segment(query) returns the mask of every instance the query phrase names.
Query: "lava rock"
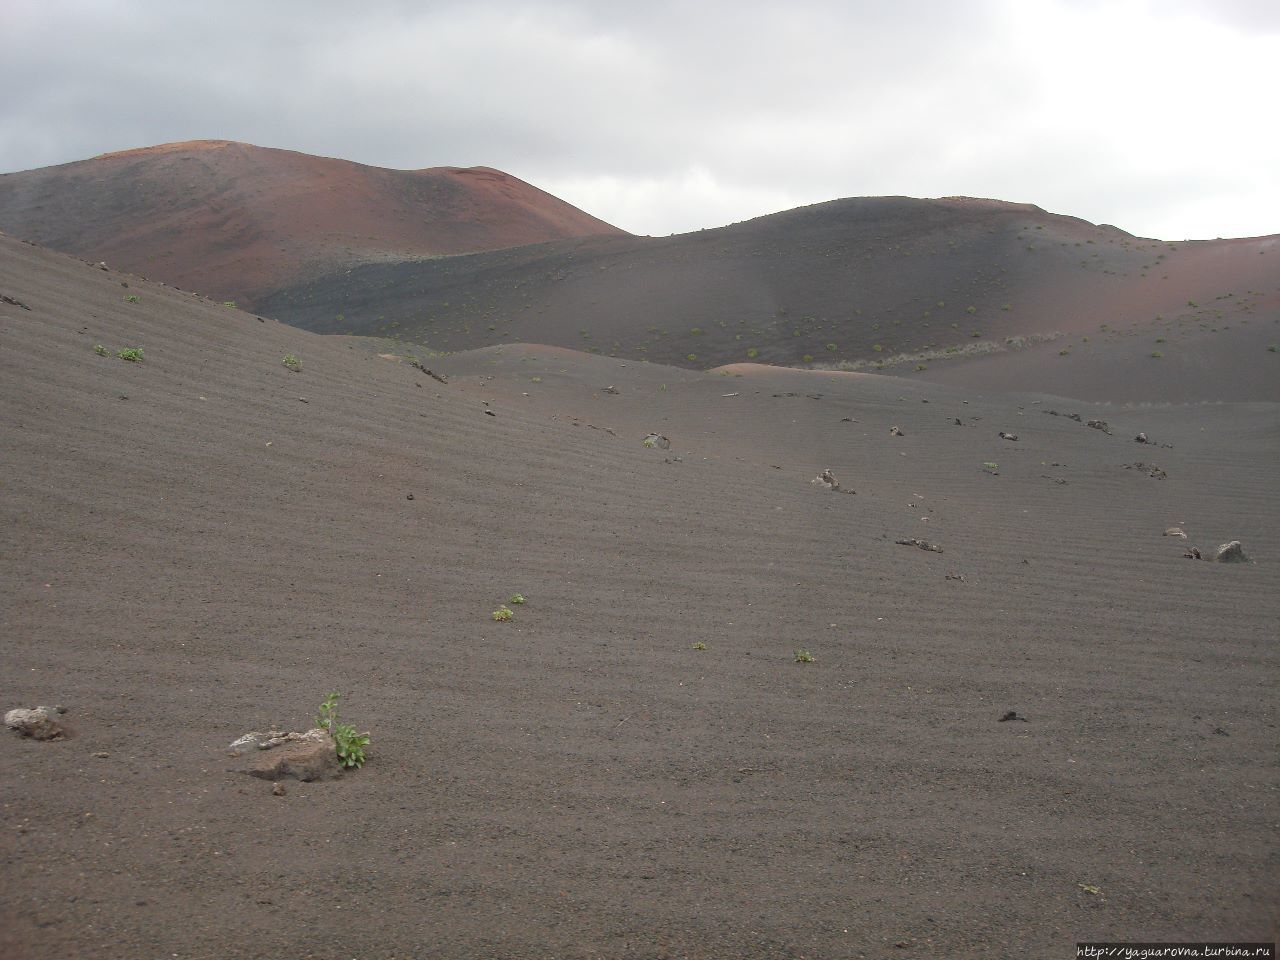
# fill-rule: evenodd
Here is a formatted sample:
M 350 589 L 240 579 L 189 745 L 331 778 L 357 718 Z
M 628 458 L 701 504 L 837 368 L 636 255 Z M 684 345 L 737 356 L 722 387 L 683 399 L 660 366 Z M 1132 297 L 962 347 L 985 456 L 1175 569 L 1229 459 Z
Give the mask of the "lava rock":
M 31 709 L 18 708 L 8 711 L 3 718 L 7 726 L 18 731 L 21 735 L 41 741 L 59 739 L 66 733 L 57 718 L 59 714 L 66 711 L 41 705 Z

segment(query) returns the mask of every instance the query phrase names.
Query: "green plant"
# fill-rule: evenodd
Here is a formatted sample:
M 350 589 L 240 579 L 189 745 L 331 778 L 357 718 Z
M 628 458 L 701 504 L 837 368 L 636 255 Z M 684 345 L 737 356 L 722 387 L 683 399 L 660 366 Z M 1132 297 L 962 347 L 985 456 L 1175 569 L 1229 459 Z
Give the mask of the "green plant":
M 522 594 L 516 593 L 508 601 L 509 604 L 516 605 L 521 605 L 527 602 L 526 598 Z
M 237 308 L 236 307 L 236 301 L 224 301 L 223 306 L 233 309 Z M 338 322 L 343 319 L 340 314 L 337 318 Z
M 749 359 L 755 359 L 759 354 L 759 349 L 752 347 L 747 350 L 746 354 Z
M 707 649 L 707 643 L 701 641 L 695 642 L 692 646 L 692 650 L 703 651 Z
M 690 353 L 686 356 L 688 361 L 696 361 L 697 357 L 695 353 Z
M 1268 346 L 1268 351 L 1275 353 L 1280 352 L 1280 345 L 1273 344 Z
M 492 613 L 492 620 L 501 622 L 511 620 L 514 616 L 513 611 L 506 606 L 502 605 Z
M 292 354 L 287 354 L 282 359 L 282 364 L 288 369 L 293 372 L 300 372 L 301 368 L 301 362 L 298 357 Z
M 108 356 L 108 351 L 102 344 L 98 344 L 93 347 L 95 353 L 99 356 Z
M 994 462 L 983 462 L 983 467 L 989 472 L 994 474 L 998 472 L 998 463 Z
M 138 295 L 126 295 L 123 299 L 127 302 L 135 303 L 140 301 Z
M 124 348 L 116 354 L 119 359 L 134 362 L 141 362 L 144 358 L 142 348 Z
M 335 692 L 329 694 L 320 706 L 315 726 L 326 730 L 335 742 L 337 755 L 341 766 L 358 768 L 362 766 L 365 760 L 364 747 L 370 743 L 369 733 L 358 734 L 354 725 L 341 723 L 338 715 L 337 702 L 340 695 Z
M 794 661 L 797 663 L 811 663 L 815 661 L 815 657 L 806 649 L 798 649 L 794 651 Z
M 808 354 L 804 354 L 802 358 L 802 362 L 807 364 L 812 363 L 814 359 L 812 355 Z

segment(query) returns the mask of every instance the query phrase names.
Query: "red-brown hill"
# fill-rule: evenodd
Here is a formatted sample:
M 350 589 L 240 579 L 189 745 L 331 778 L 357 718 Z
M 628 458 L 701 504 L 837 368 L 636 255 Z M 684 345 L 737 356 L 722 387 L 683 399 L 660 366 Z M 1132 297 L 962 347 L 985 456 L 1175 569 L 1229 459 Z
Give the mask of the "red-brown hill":
M 440 167 L 406 172 L 228 141 L 192 141 L 108 154 L 83 161 L 0 176 L 0 231 L 215 297 L 253 303 L 262 293 L 325 272 L 345 269 L 362 262 L 473 252 L 593 234 L 623 234 L 618 229 L 508 174 L 487 167 Z

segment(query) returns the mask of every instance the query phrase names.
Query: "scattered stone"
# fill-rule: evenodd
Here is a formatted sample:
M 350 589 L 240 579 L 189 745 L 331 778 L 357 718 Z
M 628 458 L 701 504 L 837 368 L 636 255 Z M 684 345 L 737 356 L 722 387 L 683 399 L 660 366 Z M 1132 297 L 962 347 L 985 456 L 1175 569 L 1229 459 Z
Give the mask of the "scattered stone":
M 671 445 L 670 440 L 661 434 L 651 433 L 642 440 L 643 445 L 649 448 L 669 449 Z
M 272 794 L 278 797 L 286 795 L 286 788 L 282 782 L 278 781 L 274 783 L 272 790 Z
M 1187 535 L 1183 529 L 1176 526 L 1167 528 L 1164 532 L 1162 536 L 1186 539 Z
M 1184 558 L 1198 560 L 1202 560 L 1204 558 L 1199 549 L 1191 546 L 1184 554 Z
M 1095 419 L 1091 419 L 1086 424 L 1088 427 L 1100 430 L 1110 436 L 1112 432 L 1107 422 L 1102 420 Z
M 1080 414 L 1076 413 L 1065 414 L 1068 418 L 1078 422 L 1084 421 Z
M 1004 431 L 1000 431 L 998 435 L 1000 439 L 1016 442 L 1018 439 L 1018 435 Z
M 915 546 L 927 551 L 941 554 L 943 552 L 942 548 L 937 545 L 918 538 L 897 539 L 895 542 L 900 545 L 906 545 Z
M 110 755 L 105 751 L 99 751 L 92 754 L 93 757 L 99 759 L 108 759 Z
M 999 718 L 998 722 L 1005 722 L 1014 721 L 1029 722 L 1026 717 L 1021 716 L 1015 711 L 1009 710 Z
M 961 574 L 949 573 L 945 575 L 945 580 L 954 581 L 965 582 L 965 576 Z
M 412 367 L 422 372 L 443 384 L 449 383 L 444 376 L 437 374 L 424 366 L 419 360 L 411 359 L 409 362 Z
M 96 265 L 100 270 L 104 271 L 108 271 L 108 265 L 103 261 L 99 261 Z
M 1220 736 L 1231 736 L 1227 731 L 1220 727 L 1214 727 L 1213 733 Z
M 602 391 L 604 393 L 614 395 L 618 395 L 619 391 L 614 385 L 610 385 L 603 388 Z
M 1209 559 L 1214 562 L 1227 563 L 1245 563 L 1252 562 L 1248 556 L 1244 553 L 1241 542 L 1237 540 L 1233 540 L 1218 547 Z
M 822 471 L 820 475 L 810 482 L 821 485 L 826 489 L 832 491 L 840 489 L 840 483 L 829 467 Z
M 1134 462 L 1136 463 L 1123 465 L 1125 469 L 1132 469 L 1145 474 L 1152 478 L 1162 479 L 1167 478 L 1167 473 L 1156 465 L 1142 462 Z
M 415 495 L 413 493 L 409 493 L 405 496 L 407 500 L 411 501 L 415 499 Z
M 1141 432 L 1135 437 L 1135 442 L 1144 444 L 1149 443 L 1149 441 L 1145 433 Z
M 66 711 L 41 705 L 31 709 L 18 708 L 8 711 L 3 718 L 7 726 L 18 731 L 21 735 L 42 741 L 58 739 L 64 736 L 65 731 L 57 719 L 58 713 Z
M 18 300 L 9 296 L 0 294 L 0 302 L 15 306 L 25 310 L 30 310 L 29 306 Z
M 963 424 L 959 417 L 955 418 L 954 419 L 954 425 L 959 426 L 963 426 Z
M 484 414 L 492 417 L 496 417 L 496 413 L 491 410 L 484 410 Z
M 845 422 L 850 423 L 858 423 L 859 421 L 853 418 L 849 417 L 845 417 L 841 419 L 842 424 Z
M 897 426 L 891 426 L 890 431 L 891 436 L 905 436 L 904 432 Z
M 228 746 L 228 754 L 239 761 L 231 770 L 262 779 L 274 781 L 291 778 L 306 782 L 322 779 L 339 774 L 335 743 L 327 732 L 320 728 L 314 728 L 303 733 L 275 731 L 249 732 Z

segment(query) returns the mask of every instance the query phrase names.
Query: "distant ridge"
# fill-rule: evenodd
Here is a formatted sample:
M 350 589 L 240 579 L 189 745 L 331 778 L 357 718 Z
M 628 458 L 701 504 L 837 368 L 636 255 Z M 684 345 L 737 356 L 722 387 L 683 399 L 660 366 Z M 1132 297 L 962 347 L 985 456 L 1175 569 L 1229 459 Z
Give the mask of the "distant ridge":
M 104 154 L 88 160 L 0 176 L 0 230 L 17 237 L 206 294 L 250 304 L 263 293 L 310 277 L 362 263 L 473 252 L 597 234 L 620 235 L 624 232 L 517 178 L 489 167 L 444 167 L 401 171 L 224 140 L 203 140 L 158 145 Z

